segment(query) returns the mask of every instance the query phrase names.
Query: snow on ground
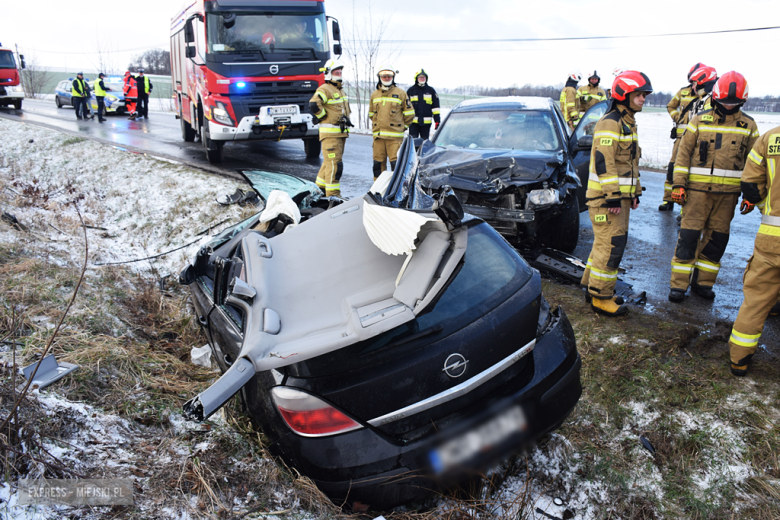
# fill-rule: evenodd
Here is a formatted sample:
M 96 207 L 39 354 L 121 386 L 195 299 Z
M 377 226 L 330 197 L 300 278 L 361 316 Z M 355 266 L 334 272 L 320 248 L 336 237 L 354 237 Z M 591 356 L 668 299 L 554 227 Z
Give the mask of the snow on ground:
M 175 273 L 192 258 L 202 243 L 209 241 L 209 227 L 224 227 L 240 219 L 241 209 L 237 206 L 222 207 L 214 202 L 218 194 L 231 193 L 238 187 L 247 188 L 245 183 L 196 171 L 171 161 L 152 158 L 36 126 L 0 120 L 0 131 L 5 136 L 0 143 L 0 180 L 6 191 L 21 200 L 18 208 L 8 209 L 19 221 L 50 241 L 53 248 L 69 252 L 77 265 L 83 257 L 83 237 L 75 210 L 64 206 L 80 193 L 85 196 L 78 204 L 86 225 L 101 229 L 89 229 L 90 264 L 121 262 L 150 256 L 180 247 L 192 241 L 196 243 L 154 261 L 154 267 L 164 274 Z M 6 241 L 16 235 L 5 226 L 0 239 Z M 52 210 L 61 211 L 62 220 L 50 221 Z M 137 268 L 148 269 L 150 262 L 142 262 Z

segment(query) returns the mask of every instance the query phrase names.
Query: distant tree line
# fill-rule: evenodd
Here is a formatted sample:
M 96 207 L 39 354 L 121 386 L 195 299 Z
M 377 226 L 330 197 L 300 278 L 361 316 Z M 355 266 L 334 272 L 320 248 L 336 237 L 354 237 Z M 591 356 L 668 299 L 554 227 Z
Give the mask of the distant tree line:
M 137 72 L 139 68 L 144 68 L 146 74 L 167 75 L 171 75 L 171 71 L 170 52 L 162 49 L 150 49 L 139 55 L 133 56 L 131 61 L 128 66 L 128 70 L 132 72 Z
M 560 98 L 561 87 L 532 85 L 528 84 L 521 87 L 515 84 L 509 87 L 488 87 L 468 85 L 450 89 L 440 89 L 440 91 L 463 95 L 484 96 L 527 96 L 548 97 L 556 100 Z M 780 97 L 774 96 L 765 96 L 761 97 L 750 97 L 743 108 L 749 111 L 772 112 L 780 112 Z M 654 92 L 647 97 L 646 106 L 661 107 L 666 107 L 675 93 L 665 92 Z

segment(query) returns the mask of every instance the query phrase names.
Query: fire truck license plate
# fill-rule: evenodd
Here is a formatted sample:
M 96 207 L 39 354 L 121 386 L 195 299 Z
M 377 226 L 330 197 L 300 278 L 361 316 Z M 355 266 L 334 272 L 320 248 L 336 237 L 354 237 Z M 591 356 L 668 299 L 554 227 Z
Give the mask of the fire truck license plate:
M 293 105 L 289 106 L 268 107 L 268 114 L 273 116 L 274 115 L 290 115 L 296 113 L 297 106 Z

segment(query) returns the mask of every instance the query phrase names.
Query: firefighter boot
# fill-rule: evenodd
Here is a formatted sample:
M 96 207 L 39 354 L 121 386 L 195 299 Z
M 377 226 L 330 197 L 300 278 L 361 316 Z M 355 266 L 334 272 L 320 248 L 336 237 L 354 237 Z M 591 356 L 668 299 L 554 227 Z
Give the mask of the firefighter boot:
M 683 301 L 685 297 L 685 290 L 672 288 L 669 293 L 668 300 L 674 302 L 679 303 Z
M 659 204 L 658 210 L 661 211 L 669 211 L 673 210 L 674 206 L 674 202 L 665 202 L 660 205 Z
M 716 295 L 711 286 L 698 285 L 697 281 L 699 272 L 698 269 L 694 269 L 691 281 L 691 290 L 703 298 L 710 300 L 714 299 Z
M 585 288 L 585 297 L 586 303 L 591 304 L 593 298 L 589 291 L 588 290 L 587 286 L 580 286 Z M 619 296 L 613 295 L 613 299 L 618 305 L 622 305 L 626 302 L 625 301 L 622 296 Z
M 775 316 L 780 315 L 780 301 L 779 301 L 773 305 L 769 312 L 769 316 Z
M 621 305 L 617 304 L 614 297 L 609 299 L 592 298 L 591 302 L 591 306 L 596 312 L 610 316 L 619 316 L 624 315 L 628 312 L 628 308 L 625 304 Z
M 750 362 L 752 360 L 753 354 L 751 354 L 738 361 L 740 362 L 734 363 L 732 360 L 730 364 L 731 372 L 734 376 L 743 377 L 747 375 L 747 369 Z

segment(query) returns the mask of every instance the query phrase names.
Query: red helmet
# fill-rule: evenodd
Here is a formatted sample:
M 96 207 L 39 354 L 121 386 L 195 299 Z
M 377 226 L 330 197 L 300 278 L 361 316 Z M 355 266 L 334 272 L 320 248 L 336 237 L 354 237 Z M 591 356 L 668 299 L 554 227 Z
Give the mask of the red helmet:
M 702 86 L 709 82 L 717 80 L 718 75 L 716 69 L 713 67 L 707 66 L 705 65 L 692 72 L 689 77 L 690 81 L 698 86 Z
M 650 80 L 644 73 L 630 70 L 622 73 L 615 78 L 611 90 L 613 98 L 618 101 L 623 101 L 627 100 L 629 94 L 635 92 L 643 92 L 652 93 L 653 89 Z
M 747 100 L 749 92 L 748 84 L 744 77 L 739 73 L 734 71 L 730 71 L 721 76 L 717 81 L 712 91 L 712 96 L 714 100 L 722 104 L 742 104 Z
M 703 67 L 706 67 L 706 65 L 702 63 L 696 63 L 695 65 L 691 67 L 687 76 L 688 80 L 691 81 L 691 77 L 694 72 L 699 69 Z

